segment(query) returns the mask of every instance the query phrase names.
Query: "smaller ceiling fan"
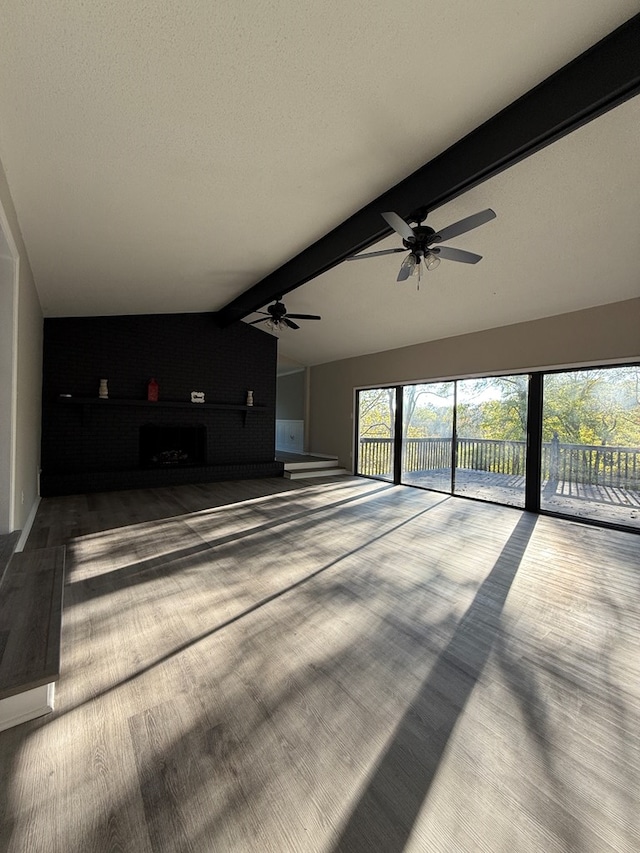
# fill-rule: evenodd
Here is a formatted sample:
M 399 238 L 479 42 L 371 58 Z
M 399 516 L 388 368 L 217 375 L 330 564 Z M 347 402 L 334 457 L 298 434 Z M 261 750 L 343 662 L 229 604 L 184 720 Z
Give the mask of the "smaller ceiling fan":
M 290 328 L 296 330 L 301 327 L 293 321 L 297 319 L 310 320 L 321 320 L 320 316 L 316 315 L 293 313 L 287 313 L 285 305 L 280 301 L 282 297 L 277 297 L 276 302 L 269 306 L 266 312 L 260 311 L 255 312 L 266 316 L 250 322 L 248 325 L 253 325 L 264 322 L 269 329 L 273 331 L 281 331 Z
M 395 212 L 385 212 L 381 214 L 385 220 L 402 238 L 404 248 L 390 249 L 355 255 L 345 259 L 350 261 L 409 251 L 400 268 L 397 281 L 403 281 L 413 275 L 417 275 L 420 281 L 422 267 L 430 271 L 439 266 L 441 259 L 450 260 L 470 264 L 474 264 L 481 260 L 482 256 L 466 251 L 450 247 L 435 245 L 465 233 L 495 218 L 496 214 L 493 210 L 487 209 L 463 219 L 437 232 L 432 228 L 421 223 L 426 219 L 428 211 L 423 208 L 408 218 L 417 224 L 413 227 Z

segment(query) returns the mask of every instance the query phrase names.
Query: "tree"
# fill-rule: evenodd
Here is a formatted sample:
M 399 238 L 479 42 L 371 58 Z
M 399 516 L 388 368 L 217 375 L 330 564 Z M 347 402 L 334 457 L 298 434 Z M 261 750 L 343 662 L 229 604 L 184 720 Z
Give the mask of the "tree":
M 403 438 L 439 437 L 444 438 L 450 437 L 452 428 L 453 382 L 443 382 L 420 385 L 408 385 L 403 387 Z
M 640 445 L 640 367 L 622 367 L 552 374 L 544 377 L 543 440 L 549 441 L 556 433 L 562 443 L 636 446 Z
M 562 443 L 639 447 L 640 443 L 640 366 L 627 366 L 544 374 L 543 441 L 548 442 L 556 435 Z M 521 441 L 526 437 L 528 395 L 528 375 L 513 375 L 457 380 L 456 424 L 458 437 Z M 403 438 L 450 438 L 453 426 L 453 397 L 454 381 L 408 385 L 403 388 Z M 360 391 L 360 435 L 389 438 L 393 435 L 395 414 L 395 388 Z
M 504 440 L 523 440 L 526 434 L 528 394 L 528 375 L 514 375 L 513 376 L 491 377 L 459 381 L 458 390 L 457 433 L 462 437 Z
M 382 388 L 380 389 L 368 389 L 359 392 L 359 430 L 360 436 L 388 438 L 393 436 L 395 408 L 395 388 Z

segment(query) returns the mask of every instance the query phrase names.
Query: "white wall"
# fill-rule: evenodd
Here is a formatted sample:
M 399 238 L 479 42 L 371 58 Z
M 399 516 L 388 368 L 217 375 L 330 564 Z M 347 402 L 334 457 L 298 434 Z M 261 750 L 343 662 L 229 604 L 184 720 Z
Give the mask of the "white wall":
M 14 513 L 11 525 L 13 529 L 22 529 L 38 497 L 38 480 L 40 447 L 43 317 L 38 296 L 3 167 L 0 162 L 0 206 L 3 212 L 2 219 L 19 254 L 17 300 L 17 307 L 14 315 L 17 328 L 17 344 L 14 350 L 14 366 L 7 365 L 7 356 L 0 351 L 2 362 L 0 373 L 1 378 L 10 370 L 15 370 L 14 404 L 15 408 L 15 451 L 13 455 L 13 487 L 9 496 L 10 483 L 0 482 L 0 487 L 8 498 L 13 501 Z M 0 431 L 0 440 L 6 459 L 7 447 L 7 430 L 5 425 Z
M 17 332 L 17 307 L 18 299 L 17 276 L 18 272 L 17 253 L 12 241 L 6 220 L 0 207 L 0 485 L 0 535 L 14 530 L 14 492 L 16 413 L 15 343 L 14 338 Z

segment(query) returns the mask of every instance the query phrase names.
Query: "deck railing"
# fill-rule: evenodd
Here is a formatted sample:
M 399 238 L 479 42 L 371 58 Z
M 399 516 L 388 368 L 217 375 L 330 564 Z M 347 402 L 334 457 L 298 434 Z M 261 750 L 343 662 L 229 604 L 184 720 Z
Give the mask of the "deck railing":
M 556 438 L 542 444 L 542 481 L 560 481 L 623 488 L 640 491 L 640 448 L 634 447 L 574 444 L 562 443 Z M 494 473 L 525 476 L 526 442 L 460 437 L 456 442 L 456 464 L 458 468 Z M 403 471 L 408 473 L 448 469 L 452 463 L 451 440 L 443 438 L 408 438 L 403 443 Z M 359 449 L 359 473 L 369 476 L 392 478 L 393 438 L 361 437 Z
M 389 478 L 393 476 L 392 464 L 393 438 L 371 438 L 361 437 L 358 460 L 358 473 L 368 476 L 376 476 Z
M 554 440 L 547 444 L 543 444 L 543 480 L 558 481 L 624 488 L 640 492 L 640 448 L 617 446 L 566 444 Z

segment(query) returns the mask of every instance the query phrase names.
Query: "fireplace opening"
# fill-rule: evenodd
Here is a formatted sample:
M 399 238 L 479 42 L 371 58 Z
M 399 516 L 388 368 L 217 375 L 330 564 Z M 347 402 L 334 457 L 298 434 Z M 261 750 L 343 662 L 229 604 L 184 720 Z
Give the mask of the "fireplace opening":
M 144 468 L 165 468 L 186 467 L 206 464 L 206 426 L 201 424 L 169 425 L 146 424 L 140 427 L 139 435 L 140 465 Z

